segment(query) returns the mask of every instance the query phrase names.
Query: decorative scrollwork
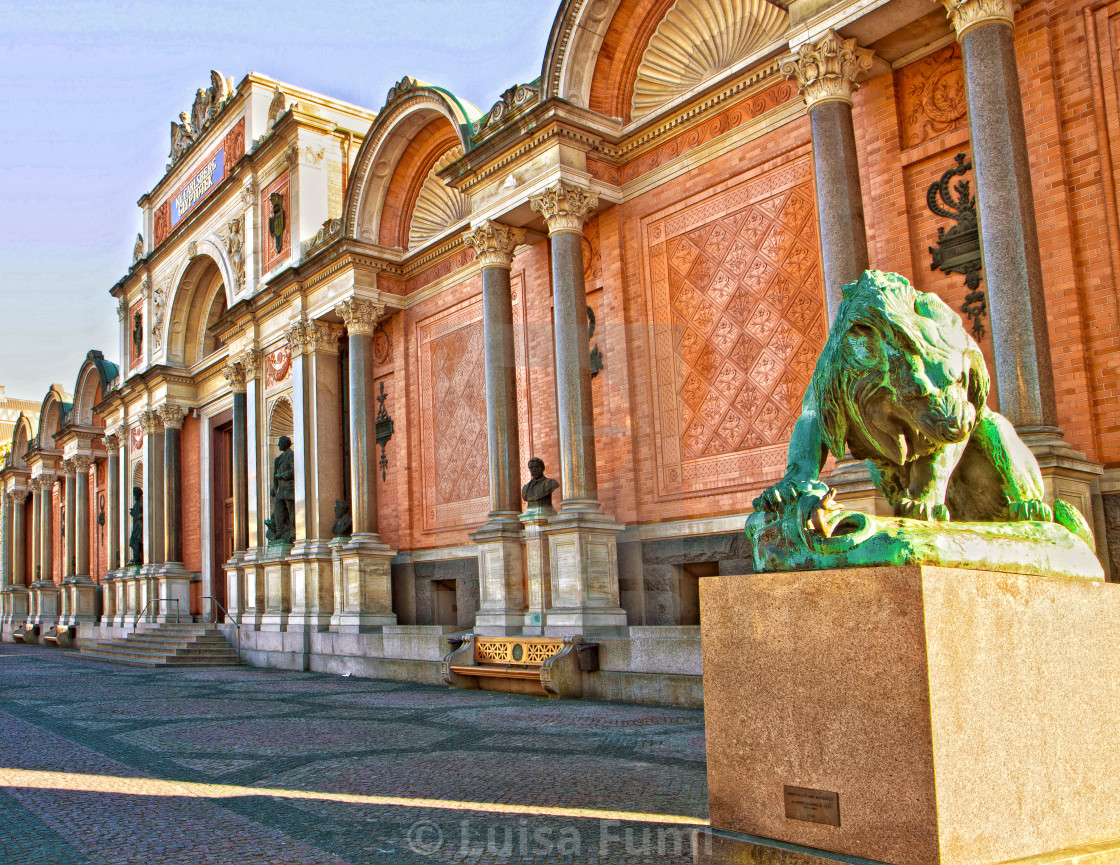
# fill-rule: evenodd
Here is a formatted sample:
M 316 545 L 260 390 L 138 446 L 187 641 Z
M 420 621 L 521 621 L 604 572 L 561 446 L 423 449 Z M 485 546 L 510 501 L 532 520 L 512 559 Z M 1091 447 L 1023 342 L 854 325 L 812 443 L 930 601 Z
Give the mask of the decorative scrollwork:
M 982 260 L 975 196 L 971 194 L 969 180 L 960 180 L 953 184 L 953 178 L 962 176 L 973 168 L 965 153 L 956 154 L 955 166 L 946 171 L 927 191 L 927 204 L 930 210 L 938 216 L 955 220 L 956 224 L 948 228 L 938 227 L 938 243 L 928 248 L 932 258 L 930 270 L 963 274 L 968 291 L 961 309 L 972 324 L 972 333 L 978 341 L 985 336 L 983 317 L 987 311 L 985 294 L 979 288 L 981 278 Z
M 385 391 L 384 382 L 381 382 L 379 394 L 377 398 L 379 406 L 375 424 L 376 441 L 381 447 L 379 466 L 382 472 L 383 481 L 386 481 L 388 462 L 385 450 L 386 446 L 393 434 L 393 422 L 385 406 L 387 395 Z

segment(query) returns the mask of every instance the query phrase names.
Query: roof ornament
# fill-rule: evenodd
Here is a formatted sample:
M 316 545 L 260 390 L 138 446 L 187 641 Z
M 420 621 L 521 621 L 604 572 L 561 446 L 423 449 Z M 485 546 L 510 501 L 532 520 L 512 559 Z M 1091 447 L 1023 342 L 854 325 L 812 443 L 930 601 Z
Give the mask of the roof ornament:
M 171 144 L 169 170 L 173 168 L 198 139 L 234 94 L 235 86 L 232 78 L 224 78 L 217 70 L 211 70 L 211 87 L 204 89 L 198 88 L 190 114 L 184 111 L 180 113 L 178 123 L 171 121 Z

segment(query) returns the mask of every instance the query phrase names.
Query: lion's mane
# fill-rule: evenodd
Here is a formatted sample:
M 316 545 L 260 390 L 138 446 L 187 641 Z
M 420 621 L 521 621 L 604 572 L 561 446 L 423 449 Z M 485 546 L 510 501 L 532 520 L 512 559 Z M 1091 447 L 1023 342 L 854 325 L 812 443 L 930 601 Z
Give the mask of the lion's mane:
M 837 458 L 843 455 L 850 428 L 858 430 L 867 441 L 875 441 L 865 425 L 865 407 L 890 396 L 888 358 L 883 344 L 894 345 L 905 353 L 939 359 L 955 353 L 965 355 L 965 367 L 968 371 L 968 397 L 980 418 L 991 384 L 980 348 L 965 329 L 959 316 L 934 294 L 917 291 L 902 275 L 867 270 L 858 281 L 843 286 L 843 298 L 814 372 L 808 398 L 816 397 L 820 428 L 827 447 Z

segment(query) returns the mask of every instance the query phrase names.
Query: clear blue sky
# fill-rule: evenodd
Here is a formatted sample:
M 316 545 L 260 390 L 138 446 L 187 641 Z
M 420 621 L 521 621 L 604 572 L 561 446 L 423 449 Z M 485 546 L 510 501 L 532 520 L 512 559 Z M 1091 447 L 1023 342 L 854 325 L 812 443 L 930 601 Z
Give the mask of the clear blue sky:
M 211 0 L 184 2 L 21 2 L 1 0 L 0 11 L 0 380 L 10 396 L 40 399 L 53 381 L 71 390 L 82 359 L 91 347 L 118 361 L 117 310 L 108 290 L 126 273 L 141 217 L 135 202 L 159 180 L 168 159 L 170 121 L 191 106 L 196 88 L 208 86 L 211 68 L 239 82 L 249 70 L 377 110 L 390 87 L 405 74 L 442 86 L 486 111 L 509 85 L 537 78 L 558 0 L 366 0 L 362 3 Z

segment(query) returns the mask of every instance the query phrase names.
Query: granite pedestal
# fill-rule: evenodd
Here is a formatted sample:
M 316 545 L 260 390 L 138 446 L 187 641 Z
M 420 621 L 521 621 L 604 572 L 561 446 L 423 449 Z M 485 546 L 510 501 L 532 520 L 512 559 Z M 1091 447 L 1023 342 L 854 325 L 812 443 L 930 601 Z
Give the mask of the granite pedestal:
M 1081 856 L 1076 850 L 1091 849 L 1095 861 L 1120 861 L 1120 753 L 1115 743 L 1116 718 L 1120 716 L 1120 679 L 1113 656 L 1120 639 L 1120 586 L 1087 580 L 1068 580 L 986 571 L 913 566 L 704 578 L 700 582 L 706 731 L 712 832 L 699 831 L 693 852 L 697 863 L 826 860 L 840 855 L 896 865 L 983 865 L 1042 856 L 1048 862 Z

